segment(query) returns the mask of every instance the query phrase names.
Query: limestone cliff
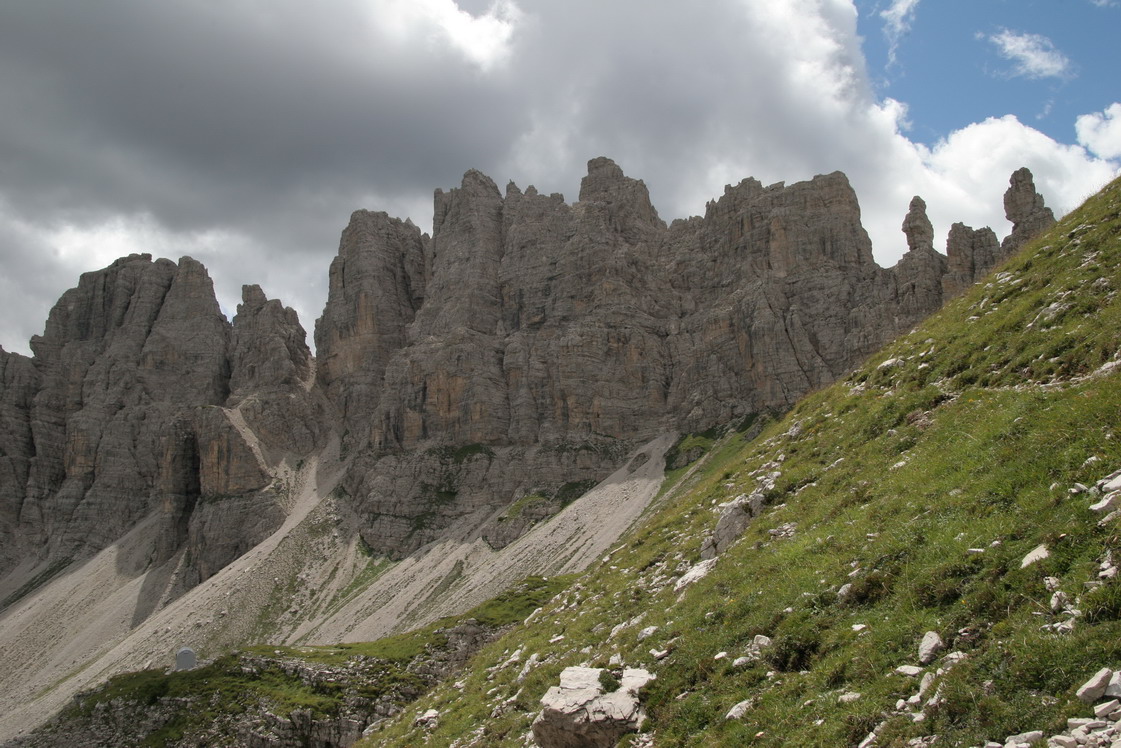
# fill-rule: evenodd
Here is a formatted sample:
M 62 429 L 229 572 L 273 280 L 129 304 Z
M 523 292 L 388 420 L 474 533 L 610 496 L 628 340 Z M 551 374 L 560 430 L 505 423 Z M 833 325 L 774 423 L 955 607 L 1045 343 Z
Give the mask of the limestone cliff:
M 843 173 L 790 185 L 744 180 L 707 205 L 705 215 L 664 224 L 643 185 L 606 157 L 590 160 L 577 202 L 509 184 L 503 194 L 488 176 L 469 170 L 459 188 L 435 192 L 432 236 L 384 213 L 353 213 L 330 268 L 329 298 L 316 328 L 317 359 L 313 360 L 296 313 L 249 285 L 232 323 L 219 310 L 208 273 L 198 262 L 133 255 L 83 277 L 54 307 L 30 358 L 0 353 L 0 578 L 18 568 L 26 580 L 105 548 L 143 521 L 153 522 L 147 552 L 121 562 L 130 574 L 164 566 L 165 599 L 210 576 L 282 524 L 292 472 L 337 434 L 349 464 L 336 497 L 371 549 L 399 557 L 448 534 L 506 545 L 618 467 L 632 447 L 666 431 L 696 431 L 788 407 L 806 392 L 827 384 L 987 271 L 1027 236 L 1052 220 L 1025 169 L 1016 173 L 1004 204 L 1016 228 L 1001 247 L 990 230 L 954 226 L 946 257 L 936 251 L 923 200 L 915 198 L 902 226 L 910 249 L 893 269 L 876 266 L 855 195 Z
M 515 538 L 522 527 L 501 510 L 527 501 L 543 517 L 562 507 L 567 491 L 608 474 L 629 447 L 663 430 L 695 431 L 789 407 L 807 391 L 827 384 L 902 330 L 912 326 L 1004 256 L 981 235 L 965 250 L 954 236 L 952 264 L 933 248 L 934 234 L 922 200 L 915 198 L 903 226 L 910 250 L 888 271 L 875 264 L 854 191 L 840 172 L 789 186 L 745 180 L 708 205 L 706 215 L 665 225 L 650 202 L 647 189 L 607 158 L 590 160 L 577 203 L 508 185 L 504 195 L 487 176 L 470 170 L 457 189 L 436 192 L 432 236 L 380 214 L 355 213 L 332 267 L 330 297 L 316 331 L 321 385 L 343 417 L 354 460 L 343 487 L 368 545 L 392 555 L 403 555 L 449 531 L 467 537 L 480 533 L 496 546 Z M 1011 190 L 1022 203 L 1026 182 L 1021 176 Z
M 99 271 L 84 274 L 77 287 L 66 292 L 50 314 L 43 334 L 32 339 L 33 359 L 3 353 L 0 369 L 3 378 L 0 477 L 0 572 L 61 567 L 117 541 L 147 516 L 155 521 L 148 558 L 130 559 L 132 573 L 167 562 L 190 546 L 191 552 L 168 589 L 189 587 L 254 545 L 282 520 L 275 475 L 281 456 L 314 450 L 323 435 L 305 385 L 311 378 L 311 358 L 294 313 L 266 300 L 258 288 L 252 286 L 232 326 L 221 313 L 206 269 L 188 256 L 175 263 L 132 254 Z M 247 504 L 231 514 L 232 505 Z

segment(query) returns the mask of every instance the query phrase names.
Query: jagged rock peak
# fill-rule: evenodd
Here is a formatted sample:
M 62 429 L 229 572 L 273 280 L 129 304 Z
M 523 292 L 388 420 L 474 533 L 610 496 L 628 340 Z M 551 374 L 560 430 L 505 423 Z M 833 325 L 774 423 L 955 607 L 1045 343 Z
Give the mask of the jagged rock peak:
M 1005 217 L 1014 224 L 1012 233 L 1002 241 L 1001 249 L 1005 256 L 1010 255 L 1040 233 L 1055 223 L 1053 212 L 1045 206 L 1043 198 L 1036 190 L 1032 173 L 1025 166 L 1012 173 L 1010 185 L 1004 196 Z
M 926 213 L 926 203 L 920 196 L 914 196 L 910 203 L 908 212 L 902 225 L 902 230 L 907 238 L 909 251 L 921 250 L 933 251 L 933 244 L 934 234 L 933 227 Z
M 580 202 L 595 202 L 608 204 L 613 224 L 625 229 L 630 228 L 627 224 L 634 222 L 648 226 L 664 228 L 665 224 L 661 220 L 650 200 L 648 189 L 643 181 L 626 177 L 622 169 L 611 159 L 604 157 L 589 159 L 587 176 L 582 179 L 579 197 Z
M 406 325 L 411 323 L 425 296 L 426 282 L 431 272 L 426 256 L 430 240 L 416 226 L 390 217 L 384 212 L 354 211 L 340 238 L 339 251 L 330 266 L 328 300 L 315 326 L 318 380 L 343 416 L 346 429 L 356 435 L 362 430 L 355 423 L 366 419 L 377 406 L 382 384 L 382 375 L 391 355 L 406 344 Z
M 259 284 L 242 286 L 242 303 L 238 305 L 234 320 L 230 350 L 231 366 L 230 390 L 233 395 L 232 400 L 239 400 L 244 395 L 281 386 L 297 384 L 309 378 L 312 358 L 306 342 L 306 334 L 294 310 L 283 306 L 278 300 L 268 300 Z
M 1044 212 L 1051 213 L 1045 206 L 1043 198 L 1036 190 L 1032 173 L 1027 167 L 1021 167 L 1010 176 L 1010 188 L 1004 194 L 1004 203 L 1006 218 L 1015 224 L 1030 220 L 1034 215 Z
M 267 298 L 264 292 L 259 285 L 255 284 L 251 285 L 247 284 L 242 286 L 242 304 L 239 304 L 237 312 L 239 315 L 248 312 L 254 311 L 265 305 Z
M 443 189 L 438 188 L 434 190 L 434 196 L 438 204 L 440 197 L 462 192 L 464 196 L 470 196 L 486 198 L 501 198 L 501 193 L 495 182 L 487 175 L 476 169 L 470 169 L 464 173 L 459 188 L 453 188 L 446 193 Z

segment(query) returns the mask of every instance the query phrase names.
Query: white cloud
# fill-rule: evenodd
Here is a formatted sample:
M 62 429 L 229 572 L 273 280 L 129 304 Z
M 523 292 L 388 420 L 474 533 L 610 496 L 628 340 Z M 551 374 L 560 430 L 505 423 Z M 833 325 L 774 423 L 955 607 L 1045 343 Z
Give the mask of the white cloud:
M 1073 64 L 1047 37 L 1038 34 L 1014 32 L 1008 29 L 1003 29 L 999 32 L 988 36 L 988 40 L 997 46 L 1002 57 L 1015 64 L 1011 76 L 1021 76 L 1033 79 L 1054 77 L 1059 78 L 1070 77 L 1073 73 Z
M 919 186 L 918 193 L 926 198 L 937 234 L 944 239 L 951 223 L 962 221 L 976 228 L 988 224 L 1002 237 L 1012 228 L 1003 217 L 1002 195 L 1007 188 L 1010 173 L 1024 165 L 1033 172 L 1037 189 L 1059 217 L 1068 212 L 1118 174 L 1117 165 L 1091 156 L 1082 147 L 1058 143 L 1046 135 L 1020 122 L 1012 114 L 997 118 L 989 118 L 956 131 L 930 149 L 910 143 L 903 150 L 913 150 L 919 164 L 905 165 L 901 178 Z
M 373 0 L 370 7 L 373 23 L 381 29 L 402 37 L 410 37 L 417 33 L 427 33 L 436 36 L 484 70 L 489 69 L 509 56 L 511 42 L 522 15 L 521 9 L 511 0 L 495 0 L 484 14 L 474 15 L 460 7 L 455 0 Z
M 1083 115 L 1077 118 L 1075 125 L 1078 142 L 1102 158 L 1111 159 L 1121 158 L 1121 103 L 1115 102 L 1103 111 Z
M 900 39 L 911 29 L 917 9 L 920 0 L 894 0 L 888 8 L 880 12 L 880 16 L 884 21 L 884 32 L 889 44 L 888 53 L 888 65 L 895 64 Z

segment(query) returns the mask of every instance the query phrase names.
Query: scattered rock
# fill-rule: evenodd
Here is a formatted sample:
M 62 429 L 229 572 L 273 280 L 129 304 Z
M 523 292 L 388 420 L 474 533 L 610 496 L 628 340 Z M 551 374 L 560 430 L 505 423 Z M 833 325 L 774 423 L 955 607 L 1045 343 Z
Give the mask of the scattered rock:
M 928 631 L 923 637 L 918 650 L 918 658 L 920 663 L 924 665 L 928 664 L 933 661 L 936 656 L 945 646 L 943 641 L 937 632 L 932 631 Z
M 1005 741 L 1005 745 L 1019 746 L 1024 745 L 1032 746 L 1040 743 L 1043 739 L 1043 735 L 1042 731 L 1036 730 L 1019 734 L 1008 736 Z
M 736 704 L 729 710 L 725 716 L 725 720 L 739 720 L 746 714 L 748 710 L 754 707 L 755 703 L 755 698 L 750 698 Z
M 1115 491 L 1108 494 L 1099 501 L 1089 506 L 1090 511 L 1097 513 L 1102 513 L 1112 511 L 1118 507 L 1118 502 L 1121 501 L 1121 492 Z
M 1106 689 L 1110 682 L 1113 672 L 1110 668 L 1102 668 L 1080 687 L 1076 691 L 1077 698 L 1086 703 L 1091 703 L 1104 695 Z
M 1049 557 L 1050 553 L 1045 544 L 1041 544 L 1028 553 L 1021 561 L 1021 568 L 1025 568 L 1037 562 L 1045 559 Z
M 717 560 L 715 557 L 702 561 L 692 567 L 681 577 L 677 581 L 674 586 L 675 591 L 679 591 L 705 577 L 715 566 Z
M 760 514 L 764 501 L 763 493 L 758 490 L 749 495 L 741 494 L 731 501 L 721 505 L 722 511 L 714 532 L 704 539 L 701 550 L 702 559 L 711 559 L 723 552 L 737 539 L 741 536 L 753 518 Z

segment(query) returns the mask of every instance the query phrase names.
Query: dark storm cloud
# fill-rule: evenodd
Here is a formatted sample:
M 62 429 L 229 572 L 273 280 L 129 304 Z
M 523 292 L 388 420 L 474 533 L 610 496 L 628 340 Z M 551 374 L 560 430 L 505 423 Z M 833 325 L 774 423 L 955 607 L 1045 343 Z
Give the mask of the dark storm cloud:
M 413 217 L 422 225 L 429 221 L 432 188 L 456 182 L 464 170 L 480 163 L 495 163 L 515 136 L 525 112 L 512 89 L 499 77 L 486 77 L 459 53 L 425 35 L 388 34 L 370 9 L 354 3 L 154 3 L 119 0 L 99 3 L 15 2 L 0 9 L 0 203 L 9 218 L 38 225 L 45 233 L 64 225 L 94 227 L 117 216 L 150 217 L 183 243 L 178 253 L 207 253 L 189 240 L 199 232 L 218 231 L 254 239 L 250 246 L 233 242 L 204 258 L 231 308 L 239 283 L 276 278 L 268 292 L 292 291 L 308 328 L 322 305 L 327 266 L 349 212 L 359 207 L 423 210 Z M 51 262 L 50 247 L 24 231 L 0 236 L 0 261 L 8 278 L 36 275 L 50 289 L 15 337 L 4 331 L 9 349 L 41 328 L 47 305 L 76 280 L 75 265 L 92 270 L 95 261 Z M 311 290 L 304 280 L 283 277 L 268 266 L 284 257 L 320 267 Z M 366 197 L 385 201 L 385 205 L 363 205 Z
M 181 229 L 211 222 L 238 222 L 248 211 L 267 210 L 278 201 L 323 188 L 344 191 L 379 184 L 391 189 L 429 189 L 469 153 L 488 161 L 504 149 L 517 127 L 518 103 L 509 91 L 488 82 L 449 51 L 423 44 L 404 48 L 379 35 L 355 6 L 293 3 L 197 5 L 117 1 L 109 3 L 24 3 L 0 14 L 0 87 L 8 103 L 0 135 L 6 182 L 21 185 L 12 198 L 16 208 L 31 215 L 79 205 L 84 210 L 152 211 L 168 228 Z
M 296 308 L 309 331 L 325 300 L 328 265 L 351 210 L 368 207 L 430 225 L 432 189 L 456 186 L 465 170 L 478 167 L 502 185 L 509 179 L 575 200 L 587 159 L 605 154 L 648 184 L 657 209 L 666 220 L 704 211 L 704 202 L 744 177 L 792 181 L 841 168 L 850 175 L 883 262 L 903 243 L 898 228 L 911 194 L 924 194 L 936 226 L 946 218 L 983 224 L 999 209 L 1000 181 L 1020 164 L 1020 144 L 1045 157 L 1035 171 L 1069 187 L 1074 175 L 1109 169 L 1013 121 L 990 121 L 963 130 L 929 150 L 900 135 L 906 107 L 875 98 L 868 84 L 852 0 L 714 0 L 705 3 L 581 0 L 373 0 L 190 2 L 17 0 L 0 5 L 0 264 L 7 293 L 0 297 L 0 342 L 12 350 L 41 328 L 50 304 L 85 271 L 103 266 L 122 253 L 139 250 L 174 258 L 190 253 L 209 267 L 225 310 L 234 312 L 241 283 L 255 283 Z M 996 211 L 976 210 L 980 164 L 992 162 L 998 181 L 983 186 Z

